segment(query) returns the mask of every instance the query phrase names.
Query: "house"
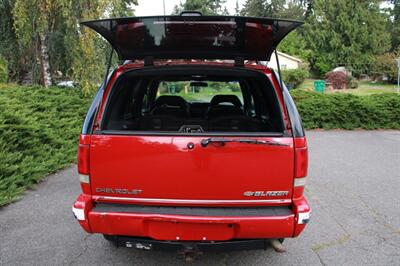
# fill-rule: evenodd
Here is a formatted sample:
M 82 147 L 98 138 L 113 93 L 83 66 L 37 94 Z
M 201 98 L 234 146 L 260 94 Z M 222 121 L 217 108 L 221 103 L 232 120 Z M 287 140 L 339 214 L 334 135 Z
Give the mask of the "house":
M 290 69 L 298 69 L 302 64 L 302 60 L 300 59 L 289 55 L 278 51 L 278 56 L 281 70 Z M 272 68 L 276 70 L 277 70 L 277 66 L 275 52 L 271 55 L 271 58 L 269 62 L 268 63 L 268 67 Z

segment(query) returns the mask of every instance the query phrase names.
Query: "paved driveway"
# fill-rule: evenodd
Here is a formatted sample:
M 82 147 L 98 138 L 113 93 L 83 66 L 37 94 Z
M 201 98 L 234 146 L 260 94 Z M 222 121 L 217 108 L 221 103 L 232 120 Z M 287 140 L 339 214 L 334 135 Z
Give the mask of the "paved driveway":
M 270 249 L 266 251 L 248 251 L 213 254 L 206 254 L 198 258 L 193 264 L 197 265 L 320 265 L 400 265 L 400 131 L 345 132 L 333 131 L 331 132 L 309 132 L 308 137 L 310 148 L 310 168 L 309 181 L 306 193 L 313 208 L 312 220 L 301 236 L 296 239 L 289 239 L 285 242 L 289 252 L 279 255 Z M 27 192 L 23 199 L 0 210 L 0 265 L 153 265 L 182 264 L 175 253 L 141 251 L 123 248 L 114 248 L 99 235 L 89 235 L 83 232 L 72 216 L 71 205 L 80 190 L 74 166 L 49 177 L 34 190 Z

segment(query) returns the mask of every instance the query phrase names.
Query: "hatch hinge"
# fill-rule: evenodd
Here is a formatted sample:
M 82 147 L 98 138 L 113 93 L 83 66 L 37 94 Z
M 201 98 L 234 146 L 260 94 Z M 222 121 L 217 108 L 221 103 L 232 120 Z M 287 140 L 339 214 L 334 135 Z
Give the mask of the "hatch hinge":
M 154 57 L 152 56 L 145 56 L 144 59 L 144 66 L 153 66 L 154 64 Z
M 234 65 L 237 67 L 244 67 L 244 58 L 242 57 L 235 57 L 234 61 Z

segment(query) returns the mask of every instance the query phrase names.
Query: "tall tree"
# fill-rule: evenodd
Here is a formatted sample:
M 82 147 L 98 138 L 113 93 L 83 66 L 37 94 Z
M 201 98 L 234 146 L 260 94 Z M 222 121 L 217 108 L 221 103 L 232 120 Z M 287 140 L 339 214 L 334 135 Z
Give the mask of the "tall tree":
M 393 16 L 392 21 L 392 28 L 391 32 L 392 36 L 392 50 L 398 50 L 400 47 L 400 0 L 392 0 L 393 7 L 392 16 Z
M 247 0 L 245 3 L 241 12 L 244 15 L 250 16 L 269 17 L 285 18 L 296 19 L 303 19 L 307 12 L 308 8 L 312 9 L 311 2 L 314 0 Z
M 31 65 L 35 70 L 37 65 L 39 67 L 36 72 L 40 75 L 39 78 L 40 83 L 46 87 L 51 85 L 52 81 L 49 57 L 49 49 L 48 42 L 49 34 L 55 31 L 55 22 L 57 18 L 68 5 L 68 0 L 34 0 L 28 1 L 20 0 L 16 0 L 13 10 L 14 26 L 20 42 L 25 49 L 31 49 L 32 51 Z
M 380 12 L 379 1 L 336 0 L 338 1 L 315 0 L 313 14 L 311 15 L 305 28 L 305 33 L 307 44 L 311 51 L 310 62 L 311 66 L 320 73 L 324 73 L 339 65 L 347 66 L 357 74 L 366 73 L 371 70 L 375 56 L 383 53 L 390 48 L 390 35 L 385 29 L 385 16 Z
M 65 74 L 70 76 L 80 83 L 85 88 L 97 86 L 101 79 L 104 68 L 106 43 L 94 33 L 79 26 L 79 22 L 88 19 L 95 19 L 107 17 L 126 16 L 133 15 L 132 6 L 137 5 L 137 0 L 95 0 L 91 1 L 73 0 L 33 0 L 29 1 L 21 0 L 2 0 L 13 2 L 12 15 L 13 27 L 16 33 L 18 45 L 27 56 L 30 70 L 34 74 L 34 82 L 39 82 L 46 86 L 51 84 L 52 79 L 51 75 L 61 70 Z
M 186 0 L 185 2 L 175 6 L 174 9 L 173 14 L 178 14 L 183 11 L 199 11 L 204 15 L 227 15 L 228 13 L 227 9 L 224 6 L 226 0 Z
M 7 67 L 8 79 L 10 81 L 18 82 L 20 80 L 20 76 L 23 71 L 23 67 L 25 64 L 21 61 L 20 51 L 16 34 L 13 27 L 14 23 L 12 12 L 14 5 L 14 0 L 0 0 L 0 57 L 3 57 L 6 62 Z

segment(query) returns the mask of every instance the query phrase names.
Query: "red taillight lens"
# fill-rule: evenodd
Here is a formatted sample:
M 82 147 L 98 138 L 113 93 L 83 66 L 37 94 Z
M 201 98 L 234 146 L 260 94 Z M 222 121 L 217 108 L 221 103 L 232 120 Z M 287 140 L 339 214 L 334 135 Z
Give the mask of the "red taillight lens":
M 293 194 L 293 198 L 299 198 L 303 196 L 305 183 L 306 183 L 306 178 L 308 171 L 308 150 L 305 138 L 297 138 L 299 139 L 295 139 L 295 165 L 294 182 L 293 187 L 294 185 Z
M 295 151 L 295 178 L 302 178 L 307 176 L 308 168 L 308 148 L 306 147 L 302 147 L 300 148 L 296 148 Z
M 78 170 L 79 174 L 82 174 L 89 175 L 90 169 L 89 164 L 90 156 L 89 151 L 90 146 L 88 145 L 83 144 L 79 144 L 78 151 Z
M 85 135 L 81 135 L 80 138 L 78 149 L 78 159 L 77 157 L 78 165 L 78 170 L 79 174 L 88 175 L 89 175 L 90 171 L 90 140 L 89 136 Z

